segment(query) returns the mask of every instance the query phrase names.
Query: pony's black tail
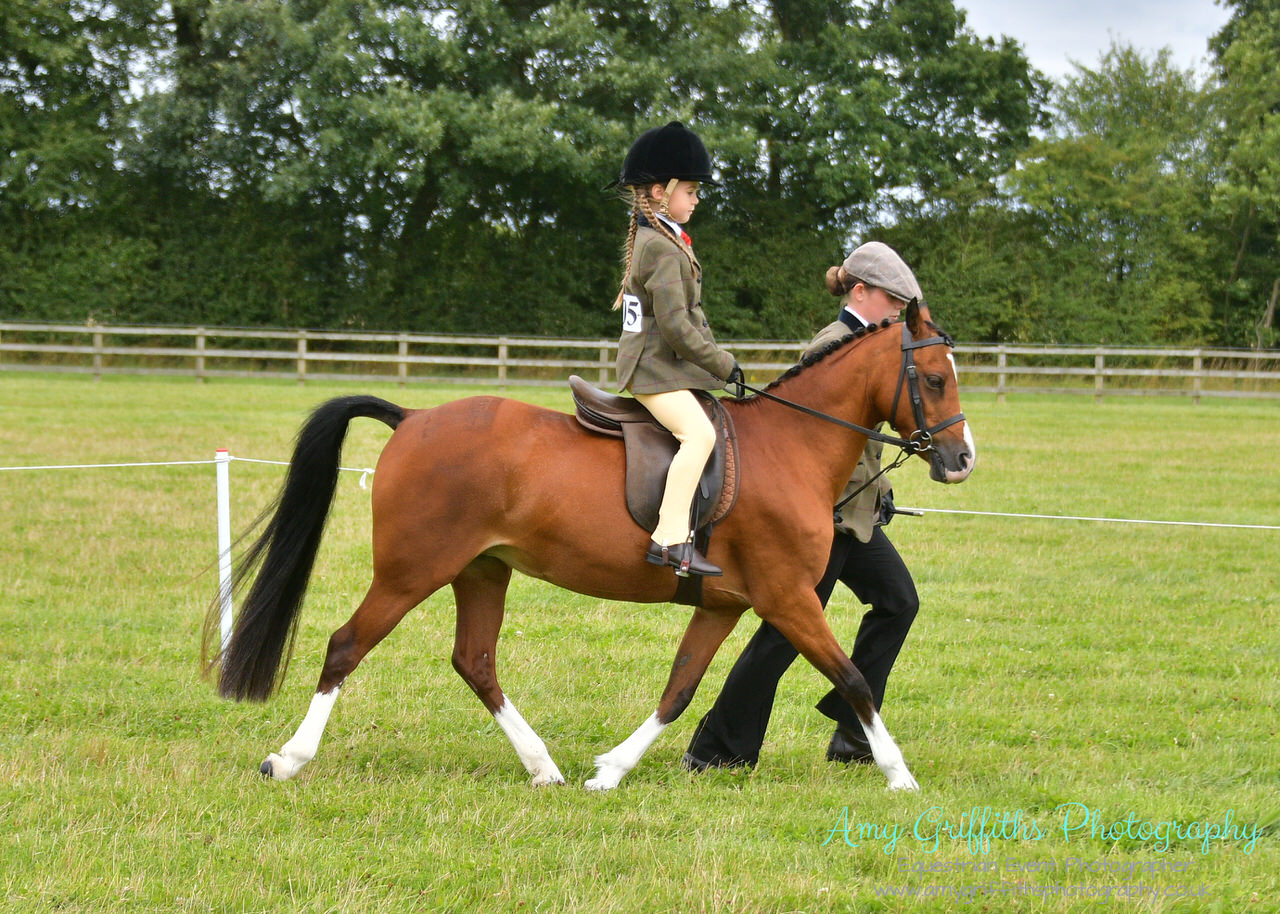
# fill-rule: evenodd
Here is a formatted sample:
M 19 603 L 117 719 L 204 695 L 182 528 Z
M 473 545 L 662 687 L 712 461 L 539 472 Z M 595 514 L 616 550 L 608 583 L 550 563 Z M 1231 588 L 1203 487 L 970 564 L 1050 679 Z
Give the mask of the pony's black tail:
M 228 646 L 213 658 L 210 668 L 221 662 L 218 689 L 222 696 L 242 700 L 266 700 L 284 677 L 292 650 L 302 603 L 337 484 L 341 451 L 350 420 L 356 417 L 376 418 L 394 429 L 406 417 L 405 409 L 370 395 L 332 399 L 316 408 L 299 432 L 286 480 L 279 494 L 249 529 L 254 529 L 270 516 L 264 532 L 237 561 L 232 584 L 233 594 L 259 569 L 236 619 Z M 206 620 L 204 640 L 206 658 L 219 637 L 220 607 L 216 598 Z

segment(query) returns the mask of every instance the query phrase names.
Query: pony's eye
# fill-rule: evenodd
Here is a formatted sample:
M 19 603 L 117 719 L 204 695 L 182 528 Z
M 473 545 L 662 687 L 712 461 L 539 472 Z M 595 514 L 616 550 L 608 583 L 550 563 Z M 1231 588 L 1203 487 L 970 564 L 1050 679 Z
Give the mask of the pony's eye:
M 945 381 L 940 375 L 930 375 L 925 378 L 926 385 L 930 390 L 940 391 L 945 387 Z

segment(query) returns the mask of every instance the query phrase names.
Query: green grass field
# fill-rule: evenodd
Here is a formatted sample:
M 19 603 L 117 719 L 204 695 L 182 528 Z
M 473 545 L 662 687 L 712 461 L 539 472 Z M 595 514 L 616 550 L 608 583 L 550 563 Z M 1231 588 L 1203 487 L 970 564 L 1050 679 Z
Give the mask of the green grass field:
M 506 691 L 543 738 L 570 783 L 535 791 L 503 735 L 451 668 L 452 608 L 446 590 L 421 606 L 368 658 L 345 688 L 316 759 L 294 782 L 264 782 L 257 764 L 294 732 L 314 688 L 328 635 L 350 615 L 369 580 L 368 496 L 351 473 L 342 478 L 285 689 L 264 706 L 224 703 L 200 674 L 199 647 L 204 610 L 217 585 L 214 468 L 208 466 L 0 472 L 0 581 L 0 909 L 8 911 L 714 911 L 1273 911 L 1280 908 L 1280 743 L 1278 736 L 1280 531 L 1132 525 L 943 514 L 897 518 L 888 531 L 917 577 L 923 608 L 890 683 L 884 714 L 923 790 L 890 795 L 878 770 L 824 762 L 829 725 L 812 707 L 827 685 L 802 662 L 784 679 L 761 766 L 752 773 L 686 774 L 677 765 L 684 746 L 756 622 L 747 616 L 715 660 L 693 705 L 611 795 L 583 791 L 593 755 L 614 746 L 652 712 L 688 615 L 684 607 L 607 604 L 518 578 L 512 587 L 498 664 Z M 898 505 L 940 509 L 1280 525 L 1276 403 L 1043 397 L 964 399 L 979 447 L 979 466 L 963 487 L 936 486 L 918 461 L 894 474 Z M 212 459 L 217 446 L 243 458 L 284 459 L 305 412 L 328 396 L 363 391 L 422 407 L 478 391 L 315 384 L 0 376 L 0 466 Z M 233 524 L 242 528 L 270 498 L 282 477 L 281 467 L 233 463 Z M 354 424 L 343 464 L 371 467 L 389 431 L 367 419 Z M 861 612 L 842 589 L 827 614 L 842 643 L 851 644 Z M 519 391 L 512 395 L 566 409 L 563 390 Z

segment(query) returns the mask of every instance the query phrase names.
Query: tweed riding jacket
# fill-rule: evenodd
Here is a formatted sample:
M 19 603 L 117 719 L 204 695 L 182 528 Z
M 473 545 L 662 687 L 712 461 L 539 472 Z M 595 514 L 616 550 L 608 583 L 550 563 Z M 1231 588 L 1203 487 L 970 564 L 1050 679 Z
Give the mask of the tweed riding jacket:
M 684 389 L 712 390 L 722 388 L 735 364 L 733 356 L 717 345 L 701 306 L 701 270 L 675 242 L 643 221 L 637 229 L 630 271 L 623 290 L 623 327 L 616 366 L 619 388 L 645 395 Z

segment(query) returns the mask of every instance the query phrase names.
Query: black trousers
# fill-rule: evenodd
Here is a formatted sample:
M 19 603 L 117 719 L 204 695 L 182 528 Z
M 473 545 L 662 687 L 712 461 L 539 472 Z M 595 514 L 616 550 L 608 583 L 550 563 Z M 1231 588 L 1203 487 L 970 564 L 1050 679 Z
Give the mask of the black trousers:
M 882 705 L 888 676 L 917 613 L 920 601 L 907 567 L 881 527 L 876 527 L 868 543 L 859 542 L 854 536 L 836 532 L 827 568 L 815 591 L 825 609 L 837 581 L 845 583 L 861 602 L 870 606 L 859 627 L 851 658 L 870 686 L 877 708 Z M 799 653 L 775 628 L 766 622 L 761 625 L 733 666 L 711 710 L 699 722 L 688 750 L 697 759 L 715 765 L 756 765 L 766 732 L 779 681 Z M 861 726 L 851 706 L 833 689 L 816 706 L 827 716 L 861 734 Z

